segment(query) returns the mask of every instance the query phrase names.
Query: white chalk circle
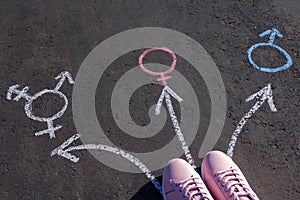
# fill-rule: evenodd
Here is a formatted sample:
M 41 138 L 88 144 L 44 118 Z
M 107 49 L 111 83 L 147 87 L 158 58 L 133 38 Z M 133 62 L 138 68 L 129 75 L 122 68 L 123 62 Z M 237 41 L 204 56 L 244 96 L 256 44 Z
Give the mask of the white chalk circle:
M 28 100 L 25 104 L 24 109 L 27 116 L 32 119 L 37 121 L 44 122 L 54 121 L 56 119 L 62 116 L 66 110 L 68 105 L 68 100 L 66 96 L 61 92 L 56 90 L 50 90 L 46 89 L 37 93 Z M 53 94 L 57 95 L 64 100 L 64 105 L 59 112 L 58 112 L 51 117 L 39 117 L 34 115 L 32 111 L 32 105 L 33 101 L 45 94 Z

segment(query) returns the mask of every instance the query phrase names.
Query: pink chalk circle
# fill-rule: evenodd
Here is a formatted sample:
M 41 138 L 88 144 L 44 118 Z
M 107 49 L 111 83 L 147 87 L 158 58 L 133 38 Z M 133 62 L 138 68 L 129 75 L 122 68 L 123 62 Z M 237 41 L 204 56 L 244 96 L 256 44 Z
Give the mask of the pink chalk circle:
M 165 76 L 165 74 L 167 74 L 173 71 L 176 65 L 177 58 L 176 57 L 175 53 L 171 50 L 165 47 L 154 47 L 146 50 L 140 55 L 139 60 L 139 64 L 142 70 L 147 73 L 151 75 L 158 75 L 161 77 L 156 80 L 163 82 L 162 83 L 165 85 L 167 85 L 167 80 L 173 77 L 171 76 Z M 173 61 L 169 69 L 163 72 L 154 72 L 147 69 L 144 65 L 142 61 L 146 54 L 147 55 L 149 52 L 159 50 L 164 51 L 168 53 L 172 56 L 173 60 Z

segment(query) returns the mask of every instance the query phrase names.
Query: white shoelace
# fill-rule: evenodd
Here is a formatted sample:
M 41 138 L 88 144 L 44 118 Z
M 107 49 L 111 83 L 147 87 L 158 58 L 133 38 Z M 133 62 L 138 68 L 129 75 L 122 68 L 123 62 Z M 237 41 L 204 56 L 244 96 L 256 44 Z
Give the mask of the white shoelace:
M 205 190 L 207 190 L 203 187 L 204 185 L 200 178 L 191 176 L 189 179 L 179 182 L 175 183 L 175 186 L 178 187 L 178 191 L 181 193 L 182 197 L 187 199 L 189 200 L 193 200 L 196 198 L 194 197 L 200 196 L 200 200 L 210 200 Z
M 233 169 L 229 169 L 231 170 L 227 170 L 220 172 L 214 173 L 218 181 L 223 188 L 225 188 L 225 191 L 229 193 L 229 196 L 232 196 L 234 200 L 239 200 L 241 196 L 242 197 L 246 197 L 250 200 L 258 200 L 258 199 L 243 177 L 239 172 L 240 171 Z

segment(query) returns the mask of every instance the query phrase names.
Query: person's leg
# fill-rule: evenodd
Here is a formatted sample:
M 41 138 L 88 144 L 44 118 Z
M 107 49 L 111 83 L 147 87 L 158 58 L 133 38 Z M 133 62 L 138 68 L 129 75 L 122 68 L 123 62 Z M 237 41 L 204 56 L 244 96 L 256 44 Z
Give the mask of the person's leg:
M 200 176 L 189 163 L 181 159 L 174 159 L 169 161 L 166 166 L 164 170 L 163 177 L 163 192 L 164 200 L 213 200 L 213 199 L 203 182 Z
M 246 179 L 237 165 L 227 155 L 222 152 L 218 151 L 212 151 L 207 153 L 203 160 L 201 169 L 202 175 L 204 182 L 214 198 L 220 200 L 258 200 L 257 196 L 251 188 L 248 183 Z

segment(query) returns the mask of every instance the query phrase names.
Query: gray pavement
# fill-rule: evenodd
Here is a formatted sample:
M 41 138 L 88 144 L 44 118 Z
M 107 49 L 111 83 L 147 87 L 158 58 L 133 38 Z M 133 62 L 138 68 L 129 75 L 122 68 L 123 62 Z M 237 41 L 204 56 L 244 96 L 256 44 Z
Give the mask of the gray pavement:
M 162 200 L 161 196 L 144 174 L 129 173 L 113 169 L 97 160 L 86 150 L 71 152 L 81 159 L 76 164 L 60 156 L 50 156 L 51 151 L 77 132 L 73 118 L 72 105 L 72 96 L 73 86 L 65 82 L 60 89 L 69 100 L 69 106 L 63 116 L 55 121 L 53 125 L 62 125 L 62 129 L 56 130 L 56 139 L 49 139 L 48 135 L 34 136 L 35 132 L 46 129 L 48 124 L 29 119 L 24 112 L 25 98 L 18 101 L 6 100 L 7 89 L 14 84 L 19 84 L 21 89 L 29 85 L 28 94 L 32 95 L 46 88 L 54 88 L 58 81 L 53 78 L 63 71 L 69 71 L 75 80 L 79 68 L 91 50 L 107 38 L 126 30 L 142 27 L 163 27 L 183 33 L 200 43 L 212 58 L 219 70 L 225 85 L 227 106 L 226 120 L 221 135 L 213 149 L 217 149 L 226 152 L 230 138 L 240 120 L 256 102 L 244 102 L 246 98 L 271 82 L 274 99 L 278 112 L 272 112 L 265 103 L 246 124 L 239 137 L 235 149 L 233 159 L 243 171 L 253 189 L 261 199 L 300 199 L 300 163 L 299 88 L 300 74 L 299 70 L 300 6 L 299 1 L 245 1 L 241 0 L 183 1 L 176 0 L 156 1 L 82 1 L 73 1 L 0 1 L 0 64 L 1 68 L 0 79 L 0 199 L 103 199 Z M 115 84 L 125 73 L 138 65 L 137 59 L 144 49 L 139 49 L 123 55 L 111 63 L 100 79 L 95 94 L 95 108 L 99 122 L 107 137 L 118 147 L 130 152 L 141 153 L 154 151 L 166 145 L 175 135 L 171 120 L 167 119 L 162 131 L 149 138 L 138 138 L 130 136 L 118 127 L 112 116 L 111 97 Z M 256 69 L 250 65 L 247 56 L 247 49 L 254 44 L 268 40 L 257 35 L 270 28 L 277 28 L 285 37 L 276 39 L 276 43 L 288 52 L 293 60 L 293 64 L 289 69 L 274 73 L 267 73 Z M 200 74 L 183 58 L 178 56 L 177 70 L 187 79 L 194 90 L 199 102 L 200 118 L 198 132 L 189 148 L 199 168 L 202 158 L 197 157 L 207 129 L 211 112 L 211 103 L 208 90 Z M 162 87 L 156 82 L 139 87 L 133 94 L 128 105 L 132 120 L 141 127 L 150 123 L 149 111 L 159 97 Z M 37 99 L 33 104 L 33 112 L 37 115 L 50 116 L 59 111 L 64 103 L 58 96 L 49 94 Z M 279 67 L 286 62 L 284 56 L 271 48 L 262 48 L 252 55 L 259 65 Z M 166 54 L 157 53 L 146 61 L 168 65 L 172 60 L 166 58 Z M 180 119 L 180 105 L 177 101 L 173 106 Z M 152 173 L 161 180 L 162 168 Z M 78 140 L 74 144 L 79 146 L 83 142 Z

